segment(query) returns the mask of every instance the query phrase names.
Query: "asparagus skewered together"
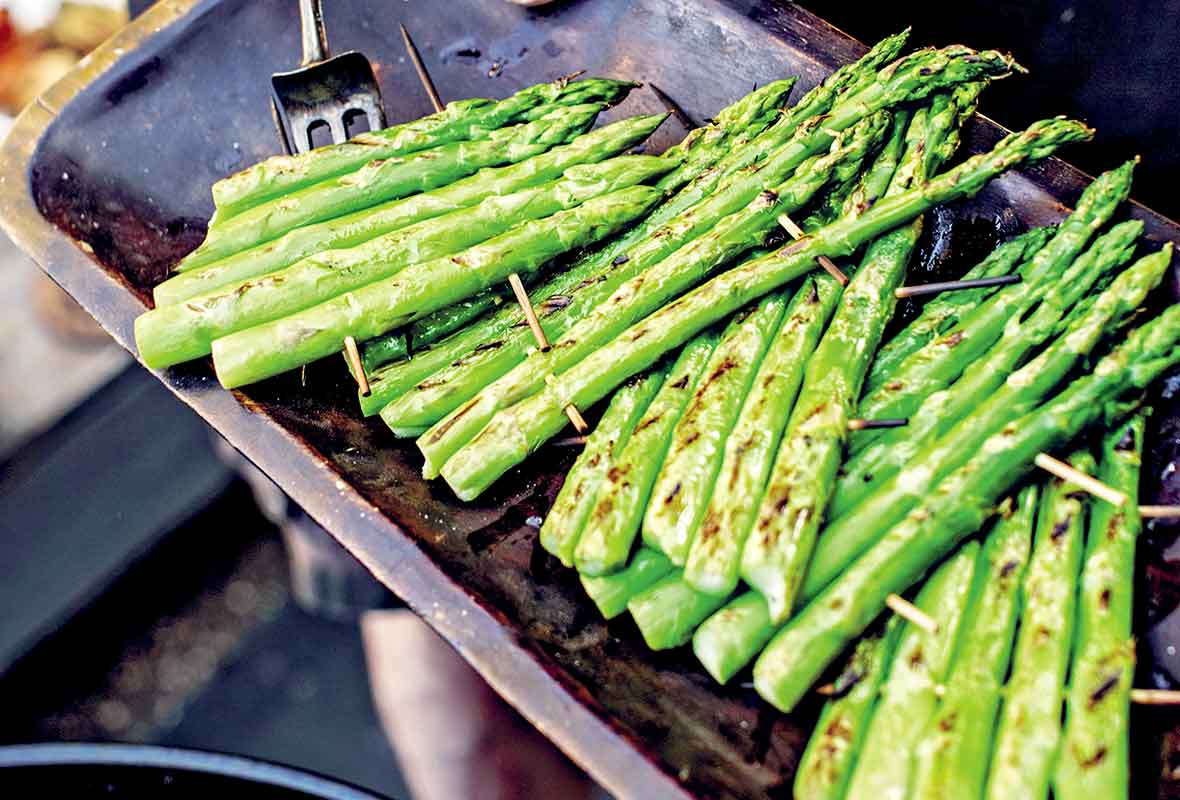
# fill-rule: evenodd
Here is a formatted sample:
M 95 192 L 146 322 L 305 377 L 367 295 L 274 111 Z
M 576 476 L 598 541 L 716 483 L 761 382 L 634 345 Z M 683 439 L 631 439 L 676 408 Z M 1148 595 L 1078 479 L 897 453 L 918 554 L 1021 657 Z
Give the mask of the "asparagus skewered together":
M 621 568 L 631 552 L 653 484 L 664 459 L 673 429 L 694 392 L 717 343 L 717 334 L 707 330 L 684 347 L 659 392 L 648 407 L 624 450 L 606 476 L 595 498 L 589 520 L 575 550 L 575 563 L 582 576 L 606 575 Z
M 1075 381 L 1051 401 L 990 438 L 968 462 L 939 482 L 928 499 L 861 556 L 777 634 L 754 665 L 755 686 L 761 696 L 783 711 L 790 711 L 843 648 L 867 628 L 884 607 L 887 595 L 905 591 L 930 566 L 983 524 L 1002 495 L 1030 470 L 1036 453 L 1057 448 L 1097 421 L 1116 421 L 1127 409 L 1119 400 L 1140 390 L 1180 362 L 1180 306 L 1174 306 L 1130 333 L 1124 342 L 1097 364 L 1093 372 Z
M 486 199 L 517 192 L 560 177 L 568 167 L 597 162 L 621 153 L 645 140 L 665 119 L 667 115 L 647 115 L 628 118 L 581 135 L 569 143 L 511 165 L 486 169 L 436 189 L 401 198 L 325 221 L 296 228 L 269 242 L 240 252 L 206 265 L 179 273 L 155 287 L 153 294 L 157 306 L 171 305 L 239 281 L 275 272 L 308 256 L 328 250 L 352 247 L 419 222 L 473 206 Z M 680 155 L 670 152 L 664 155 L 670 166 L 679 168 Z
M 1007 137 L 990 152 L 972 158 L 922 186 L 878 202 L 858 219 L 842 220 L 783 248 L 767 258 L 749 261 L 713 279 L 651 315 L 556 378 L 554 386 L 501 415 L 445 464 L 444 475 L 462 499 L 473 499 L 503 473 L 561 428 L 560 409 L 571 403 L 580 407 L 590 404 L 627 377 L 651 365 L 660 355 L 750 300 L 775 289 L 813 268 L 815 256 L 841 257 L 864 242 L 909 220 L 936 204 L 973 194 L 995 175 L 1016 164 L 1045 157 L 1063 143 L 1088 138 L 1089 130 L 1080 123 L 1061 119 L 1038 122 L 1024 132 Z M 428 434 L 418 443 L 425 452 L 438 442 Z M 503 439 L 501 427 L 513 430 L 511 442 Z M 577 340 L 572 331 L 564 339 Z M 554 402 L 557 416 L 549 410 Z
M 1092 503 L 1081 583 L 1065 726 L 1053 782 L 1054 796 L 1060 800 L 1121 796 L 1128 785 L 1130 693 L 1135 663 L 1135 645 L 1132 635 L 1132 605 L 1136 540 L 1142 528 L 1137 501 L 1146 415 L 1139 414 L 1104 437 L 1098 478 L 1127 495 L 1129 501 L 1122 509 L 1097 500 Z
M 1001 688 L 1008 669 L 1020 607 L 1020 591 L 1031 548 L 1039 494 L 1035 485 L 1022 490 L 1013 509 L 1007 512 L 992 526 L 980 554 L 969 608 L 961 628 L 960 639 L 941 703 L 917 746 L 913 797 L 917 800 L 976 800 L 983 794 L 990 759 L 994 730 L 1001 700 Z
M 908 357 L 881 388 L 860 400 L 859 413 L 866 418 L 910 417 L 924 397 L 947 385 L 960 375 L 966 366 L 985 353 L 998 338 L 1007 319 L 1021 313 L 1046 292 L 1056 287 L 1058 278 L 1128 195 L 1135 161 L 1130 161 L 1119 168 L 1102 174 L 1085 190 L 1074 212 L 1062 223 L 1051 241 L 1034 256 L 1031 263 L 1022 271 L 1023 281 L 994 295 L 974 309 L 947 333 Z M 850 451 L 853 455 L 874 441 L 882 431 L 865 431 L 851 443 Z
M 599 486 L 616 458 L 625 446 L 635 426 L 663 382 L 665 373 L 657 369 L 638 377 L 618 390 L 612 398 L 609 405 L 568 474 L 541 528 L 540 540 L 545 549 L 559 558 L 567 566 L 572 566 L 574 550 Z
M 506 233 L 457 254 L 415 265 L 392 277 L 348 292 L 298 313 L 220 338 L 213 343 L 213 356 L 219 379 L 227 389 L 268 378 L 339 351 L 343 337 L 368 338 L 411 322 L 439 308 L 461 300 L 502 281 L 511 273 L 529 274 L 561 254 L 598 241 L 648 212 L 661 198 L 656 188 L 635 186 L 589 200 L 582 205 L 541 220 L 522 223 Z
M 800 761 L 793 785 L 795 797 L 810 800 L 843 800 L 877 704 L 879 692 L 901 629 L 900 618 L 893 617 L 884 631 L 861 639 L 841 674 L 834 683 L 837 697 L 826 703 Z
M 873 713 L 846 795 L 849 800 L 908 800 L 913 779 L 914 749 L 919 734 L 934 713 L 938 700 L 935 689 L 945 680 L 957 635 L 968 600 L 979 549 L 978 542 L 969 542 L 937 569 L 918 593 L 915 604 L 939 623 L 936 632 L 926 631 L 909 622 L 905 626 L 882 689 L 882 696 Z
M 802 162 L 830 145 L 836 131 L 842 131 L 864 119 L 876 109 L 890 107 L 904 101 L 922 98 L 942 87 L 1004 75 L 1017 66 L 1011 60 L 992 52 L 975 53 L 965 48 L 953 47 L 938 51 L 922 51 L 902 59 L 879 73 L 876 80 L 834 105 L 828 115 L 801 129 L 792 140 L 763 165 L 761 172 L 743 175 L 731 183 L 732 192 L 719 191 L 702 205 L 715 209 L 722 195 L 746 201 L 765 188 L 768 177 L 786 174 Z M 485 389 L 475 398 L 457 409 L 438 424 L 448 432 L 445 437 L 429 433 L 418 443 L 426 456 L 426 476 L 431 477 L 459 447 L 475 436 L 497 411 L 537 391 L 539 375 L 557 373 L 606 339 L 600 335 L 589 337 L 585 328 L 577 334 L 572 329 L 565 335 L 578 345 L 555 349 L 541 358 L 529 359 L 537 369 L 514 378 L 506 376 L 503 383 Z M 609 307 L 612 320 L 620 306 L 605 300 L 596 314 L 600 324 Z M 777 211 L 791 213 L 791 205 L 785 204 Z M 619 331 L 618 326 L 606 326 L 612 336 Z M 727 213 L 733 210 L 732 206 L 722 210 Z M 638 317 L 628 315 L 628 322 Z
M 341 216 L 391 200 L 446 185 L 486 167 L 518 162 L 569 141 L 589 129 L 604 106 L 599 103 L 566 107 L 559 107 L 535 121 L 494 131 L 486 139 L 452 143 L 404 157 L 371 161 L 357 171 L 318 183 L 248 209 L 210 229 L 203 243 L 176 266 L 177 272 L 194 269 L 275 239 L 292 229 Z
M 615 574 L 593 577 L 583 574 L 580 579 L 584 589 L 605 619 L 612 619 L 627 610 L 627 605 L 631 599 L 654 584 L 673 570 L 674 566 L 663 554 L 648 548 L 640 548 L 626 567 Z
M 873 541 L 882 535 L 924 496 L 931 481 L 937 481 L 961 464 L 992 434 L 1011 424 L 1018 416 L 1032 410 L 1115 325 L 1132 314 L 1161 279 L 1171 262 L 1172 248 L 1170 244 L 1137 262 L 1127 269 L 1037 357 L 1007 378 L 1002 386 L 973 410 L 911 457 L 911 465 L 886 481 L 867 499 L 829 525 L 811 563 L 803 590 L 804 597 L 812 597 Z
M 866 395 L 875 393 L 901 365 L 908 357 L 951 328 L 968 312 L 997 291 L 997 286 L 943 293 L 928 301 L 917 318 L 880 348 L 874 357 L 869 373 L 864 382 Z M 962 276 L 963 281 L 1012 274 L 1017 266 L 1030 260 L 1054 235 L 1056 228 L 1049 226 L 1031 230 L 1000 245 Z
M 762 491 L 780 438 L 802 380 L 804 366 L 814 349 L 840 297 L 840 288 L 837 282 L 824 276 L 807 276 L 803 281 L 785 312 L 784 319 L 761 364 L 732 433 L 726 441 L 716 486 L 685 565 L 684 579 L 699 591 L 722 596 L 729 596 L 737 586 L 741 547 L 756 510 L 752 499 Z
M 782 318 L 787 299 L 781 294 L 767 295 L 758 305 L 737 314 L 730 322 L 711 356 L 686 408 L 674 428 L 669 446 L 644 514 L 642 530 L 645 544 L 664 553 L 674 564 L 683 565 L 713 488 L 723 446 L 741 409 L 741 402 Z
M 135 322 L 136 339 L 142 359 L 152 368 L 166 367 L 209 354 L 214 339 L 296 313 L 355 289 L 386 279 L 413 265 L 450 255 L 499 235 L 524 222 L 542 219 L 614 191 L 638 184 L 666 171 L 670 163 L 653 156 L 622 156 L 597 164 L 571 167 L 562 179 L 501 197 L 489 197 L 473 207 L 456 211 L 379 237 L 351 249 L 326 251 L 266 276 L 241 281 L 141 315 Z
M 757 135 L 778 118 L 797 79 L 791 78 L 771 82 L 757 89 L 718 113 L 712 124 L 692 131 L 680 142 L 664 152 L 663 157 L 678 165 L 658 182 L 657 187 L 669 194 L 679 192 L 687 183 L 717 162 L 724 154 L 725 150 Z M 412 351 L 437 341 L 500 304 L 502 292 L 491 291 L 468 301 L 463 309 L 444 309 L 418 322 L 409 331 L 395 331 L 364 343 L 361 349 L 363 363 L 368 373 L 385 364 L 409 357 Z M 481 334 L 465 349 L 455 349 L 459 342 L 448 342 L 453 352 L 432 370 L 420 374 L 421 378 L 431 374 L 440 366 L 450 363 L 480 344 L 492 341 L 508 327 L 500 326 L 495 334 Z M 561 295 L 575 282 L 561 287 L 554 283 L 555 278 L 536 290 L 541 297 L 532 301 L 534 306 L 553 295 Z M 581 258 L 563 274 L 585 269 L 588 261 L 600 267 L 614 259 L 602 259 L 599 251 Z M 365 415 L 376 413 L 396 395 L 391 390 L 383 402 L 360 397 Z
M 596 78 L 573 82 L 563 78 L 550 83 L 530 86 L 501 101 L 473 98 L 450 103 L 439 113 L 400 125 L 355 136 L 349 142 L 323 147 L 302 155 L 272 157 L 213 184 L 213 199 L 218 211 L 215 220 L 221 221 L 260 203 L 359 168 L 372 160 L 398 157 L 459 141 L 486 138 L 492 131 L 531 115 L 548 113 L 552 106 L 600 103 L 609 106 L 620 102 L 639 83 Z
M 1087 510 L 1085 493 L 1055 477 L 1042 494 L 1034 546 L 1023 588 L 1024 604 L 1006 695 L 1001 714 L 985 796 L 993 800 L 1016 797 L 1047 797 L 1059 742 L 1065 684 L 1068 670 Z M 1070 457 L 1071 465 L 1088 474 L 1094 474 L 1093 457 L 1083 450 Z
M 419 439 L 418 446 L 425 456 L 424 475 L 433 478 L 442 464 L 480 432 L 497 411 L 515 401 L 538 395 L 546 376 L 558 374 L 622 332 L 630 324 L 657 309 L 735 257 L 760 244 L 776 225 L 776 215 L 803 207 L 827 183 L 837 165 L 860 162 L 885 131 L 889 116 L 883 111 L 842 132 L 830 153 L 807 160 L 785 182 L 763 191 L 763 180 L 778 180 L 790 167 L 783 150 L 756 171 L 735 175 L 728 185 L 672 223 L 673 227 L 690 228 L 702 234 L 651 267 L 624 284 L 563 335 L 548 352 L 537 353 L 450 414 Z M 710 325 L 745 304 L 737 302 L 711 320 Z M 661 237 L 656 236 L 638 249 L 660 248 Z
M 813 549 L 832 489 L 848 430 L 848 421 L 870 361 L 896 303 L 893 291 L 902 282 L 908 261 L 921 233 L 921 218 L 875 241 L 869 247 L 833 321 L 807 367 L 803 383 L 758 510 L 752 536 L 747 537 L 741 560 L 741 576 L 766 599 L 772 618 L 780 623 L 790 612 Z M 954 152 L 959 124 L 974 110 L 981 85 L 971 84 L 935 98 L 931 108 L 917 110 L 906 133 L 906 150 L 896 174 L 891 177 L 886 195 L 896 195 L 928 179 L 927 168 L 935 169 Z
M 1027 317 L 1014 316 L 1010 318 L 998 342 L 955 383 L 926 397 L 904 430 L 887 431 L 871 445 L 846 462 L 832 502 L 833 515 L 838 516 L 853 508 L 913 459 L 920 449 L 998 389 L 1026 356 L 1053 334 L 1064 316 L 1067 322 L 1084 316 L 1085 308 L 1072 309 L 1101 278 L 1130 259 L 1143 228 L 1142 223 L 1132 220 L 1117 225 L 1099 239 L 1065 271 L 1056 291 L 1045 297 Z

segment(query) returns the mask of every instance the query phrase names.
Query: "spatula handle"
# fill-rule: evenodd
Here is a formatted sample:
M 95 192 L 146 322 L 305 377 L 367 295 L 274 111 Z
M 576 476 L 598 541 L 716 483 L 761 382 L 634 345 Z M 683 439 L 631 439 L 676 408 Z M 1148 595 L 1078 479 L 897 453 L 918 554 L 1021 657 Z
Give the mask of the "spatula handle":
M 323 19 L 321 0 L 299 0 L 301 18 L 303 53 L 301 65 L 305 67 L 309 65 L 326 59 L 329 53 Z

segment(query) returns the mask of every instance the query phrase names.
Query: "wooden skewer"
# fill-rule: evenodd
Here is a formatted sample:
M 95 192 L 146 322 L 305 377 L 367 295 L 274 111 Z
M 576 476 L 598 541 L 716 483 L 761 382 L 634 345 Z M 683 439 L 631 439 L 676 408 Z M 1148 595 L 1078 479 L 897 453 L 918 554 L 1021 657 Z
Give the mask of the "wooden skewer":
M 827 256 L 819 256 L 815 259 L 825 270 L 843 286 L 847 286 L 849 282 L 847 275 Z M 785 212 L 777 218 L 779 225 L 784 228 L 793 239 L 798 240 L 804 237 L 804 232 Z
M 1180 506 L 1174 505 L 1141 505 L 1139 508 L 1140 515 L 1145 518 L 1174 519 L 1180 519 Z
M 901 287 L 895 290 L 895 296 L 900 299 L 921 295 L 936 294 L 944 292 L 1015 284 L 1021 281 L 1021 275 L 1006 275 L 994 277 L 976 279 L 940 282 Z
M 1087 492 L 1117 507 L 1123 506 L 1127 501 L 1127 495 L 1080 471 L 1068 464 L 1045 453 L 1039 453 L 1034 460 L 1035 464 L 1042 469 L 1067 482 L 1075 484 Z
M 442 111 L 444 107 L 436 88 L 423 63 L 420 55 L 405 25 L 399 24 L 400 29 L 407 52 L 422 84 L 429 97 L 433 107 L 436 112 Z
M 683 109 L 680 105 L 676 103 L 673 99 L 653 83 L 648 82 L 647 85 L 665 108 L 670 113 L 688 130 L 692 130 L 699 127 Z
M 579 434 L 585 434 L 590 428 L 578 410 L 572 403 L 564 407 L 565 414 L 575 429 Z M 545 381 L 547 385 L 553 386 L 555 380 L 554 376 L 551 374 L 546 376 Z
M 853 431 L 870 429 L 894 428 L 907 426 L 909 422 L 909 418 L 884 418 L 875 420 L 863 419 L 853 419 L 848 422 L 848 429 Z
M 367 397 L 371 394 L 371 390 L 359 352 L 357 344 L 354 337 L 347 335 L 344 339 L 344 350 L 359 388 L 362 395 Z
M 583 435 L 568 437 L 551 442 L 551 445 L 556 447 L 579 446 L 583 446 L 588 442 L 588 437 Z
M 1143 705 L 1180 705 L 1180 691 L 1170 690 L 1146 689 L 1132 689 L 1130 692 L 1130 699 L 1132 703 Z
M 517 273 L 513 273 L 507 278 L 512 290 L 538 345 L 542 352 L 550 350 L 550 345 L 544 332 L 521 279 Z M 444 106 L 435 86 L 421 59 L 420 55 L 405 25 L 399 24 L 404 44 L 423 87 L 427 93 L 436 112 L 442 111 Z M 580 413 L 573 405 L 568 405 L 564 411 L 579 434 L 584 434 L 589 427 Z M 567 80 L 577 76 L 580 72 L 562 79 Z
M 927 614 L 897 594 L 890 594 L 886 600 L 886 606 L 896 614 L 931 634 L 937 633 L 939 629 L 938 623 Z

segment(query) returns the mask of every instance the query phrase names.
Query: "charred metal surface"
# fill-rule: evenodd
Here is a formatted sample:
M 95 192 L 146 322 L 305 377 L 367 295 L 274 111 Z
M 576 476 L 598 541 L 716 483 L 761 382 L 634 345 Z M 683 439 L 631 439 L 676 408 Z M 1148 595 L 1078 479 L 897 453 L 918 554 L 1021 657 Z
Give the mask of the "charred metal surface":
M 233 394 L 218 389 L 208 363 L 194 363 L 158 376 L 276 481 L 461 651 L 509 701 L 619 797 L 787 797 L 793 769 L 818 708 L 818 699 L 792 718 L 776 714 L 737 678 L 729 688 L 717 688 L 686 651 L 651 654 L 627 618 L 604 624 L 584 598 L 575 577 L 537 547 L 536 532 L 576 451 L 549 447 L 507 477 L 477 503 L 460 505 L 442 483 L 424 483 L 414 445 L 395 441 L 379 421 L 362 421 L 355 409 L 355 389 L 338 358 Z M 0 215 L 11 234 L 133 353 L 131 323 L 171 264 L 199 242 L 212 207 L 208 189 L 215 179 L 278 151 L 268 110 L 269 74 L 291 67 L 298 54 L 298 21 L 286 0 L 164 0 L 26 112 L 0 154 Z M 408 24 L 443 97 L 504 96 L 520 86 L 575 71 L 656 82 L 696 119 L 707 118 L 758 83 L 797 73 L 801 94 L 837 65 L 864 52 L 860 45 L 795 7 L 749 0 L 714 3 L 689 0 L 571 0 L 534 10 L 479 0 L 403 4 L 369 0 L 335 0 L 326 11 L 335 46 L 365 52 L 375 63 L 392 124 L 431 111 L 400 45 L 398 22 Z M 1061 218 L 1086 178 L 1057 160 L 996 181 L 980 199 L 932 216 L 926 224 L 917 280 L 957 276 L 1001 235 Z M 1180 502 L 1175 464 L 1180 432 L 1174 397 L 1157 398 L 1146 489 L 1151 501 Z M 1180 602 L 1180 572 L 1165 553 L 1175 532 L 1156 522 L 1143 551 L 1149 611 L 1139 628 L 1166 620 Z M 1149 756 L 1174 745 L 1159 738 L 1170 718 L 1156 709 L 1141 728 Z M 1154 240 L 1180 239 L 1176 225 L 1143 209 L 1135 209 Z M 608 118 L 662 110 L 652 94 L 639 91 Z M 968 149 L 990 147 L 1001 131 L 984 120 L 971 125 Z M 1145 758 L 1136 773 L 1154 790 L 1161 761 Z M 666 124 L 649 149 L 662 150 L 682 133 Z M 1165 680 L 1167 669 L 1144 653 L 1145 673 Z

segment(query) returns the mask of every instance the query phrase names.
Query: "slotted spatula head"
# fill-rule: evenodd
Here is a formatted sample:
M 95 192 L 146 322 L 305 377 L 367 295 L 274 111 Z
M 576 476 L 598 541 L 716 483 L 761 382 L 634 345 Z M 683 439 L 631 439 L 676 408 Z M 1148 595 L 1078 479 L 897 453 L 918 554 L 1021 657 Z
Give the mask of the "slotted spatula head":
M 385 116 L 379 88 L 370 61 L 359 52 L 351 51 L 329 58 L 320 0 L 299 0 L 302 24 L 303 58 L 300 69 L 272 75 L 273 110 L 280 134 L 289 152 L 304 152 L 315 147 L 313 135 L 319 128 L 326 128 L 333 143 L 347 141 L 350 129 L 363 117 L 367 129 L 385 128 Z

